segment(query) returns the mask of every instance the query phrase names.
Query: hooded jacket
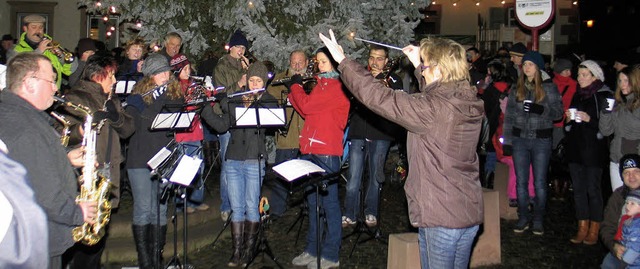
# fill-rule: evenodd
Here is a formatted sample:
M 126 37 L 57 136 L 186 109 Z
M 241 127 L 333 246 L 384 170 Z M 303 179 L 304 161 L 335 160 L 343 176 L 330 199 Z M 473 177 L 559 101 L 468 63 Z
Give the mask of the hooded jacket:
M 372 77 L 369 72 L 354 60 L 346 59 L 338 66 L 342 78 L 346 86 L 360 102 L 376 113 L 394 122 L 407 129 L 407 152 L 410 169 L 405 187 L 409 210 L 410 223 L 416 227 L 466 228 L 481 223 L 483 219 L 483 208 L 482 191 L 479 180 L 479 166 L 476 151 L 484 110 L 482 101 L 476 96 L 476 92 L 467 81 L 462 81 L 445 83 L 436 82 L 426 85 L 418 69 L 414 74 L 420 81 L 420 93 L 408 94 L 402 91 L 394 91 L 385 87 Z
M 636 98 L 633 93 L 625 96 L 625 103 L 616 104 L 613 112 L 609 113 L 600 112 L 599 130 L 603 135 L 608 136 L 614 134 L 609 147 L 610 152 L 609 157 L 611 162 L 618 163 L 622 156 L 629 153 L 640 153 L 640 109 L 636 109 L 632 111 L 626 108 L 626 104 L 631 102 Z

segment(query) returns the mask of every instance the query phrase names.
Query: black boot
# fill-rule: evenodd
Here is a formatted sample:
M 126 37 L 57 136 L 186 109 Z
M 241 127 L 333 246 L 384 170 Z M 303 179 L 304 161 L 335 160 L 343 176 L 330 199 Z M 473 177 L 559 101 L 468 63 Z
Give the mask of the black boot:
M 236 267 L 240 265 L 242 261 L 243 240 L 244 240 L 243 236 L 244 228 L 244 222 L 231 222 L 232 241 L 233 245 L 233 254 L 231 258 L 228 263 L 228 267 Z
M 487 188 L 489 189 L 493 189 L 494 187 L 494 172 L 492 172 L 487 175 L 486 174 L 486 178 Z
M 147 248 L 151 245 L 150 230 L 150 225 L 132 225 L 132 229 L 138 258 L 138 264 L 140 269 L 148 269 L 152 268 L 152 257 L 149 252 Z
M 163 252 L 165 244 L 166 237 L 167 227 L 166 225 L 159 226 L 155 225 L 150 225 L 150 234 L 151 242 L 154 242 L 150 246 L 148 250 L 154 267 L 152 268 L 159 268 L 163 267 Z
M 258 222 L 252 222 L 246 221 L 244 228 L 244 242 L 245 244 L 243 256 L 243 267 L 252 260 L 255 254 L 256 241 L 257 241 L 258 230 L 260 223 Z

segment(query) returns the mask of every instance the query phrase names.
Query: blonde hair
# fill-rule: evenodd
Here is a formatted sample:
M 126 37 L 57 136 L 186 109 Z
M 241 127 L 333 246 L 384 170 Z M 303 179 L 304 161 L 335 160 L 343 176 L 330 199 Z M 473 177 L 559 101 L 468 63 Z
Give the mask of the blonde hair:
M 534 101 L 536 104 L 543 100 L 546 94 L 542 86 L 542 76 L 539 68 L 536 64 L 536 71 L 535 76 L 533 80 L 534 88 L 534 95 L 536 98 Z M 516 101 L 520 102 L 526 99 L 527 95 L 527 90 L 525 86 L 527 76 L 523 72 L 518 78 L 516 88 Z
M 432 68 L 438 66 L 442 74 L 441 82 L 445 83 L 465 80 L 469 81 L 470 77 L 469 75 L 468 64 L 463 46 L 453 40 L 440 38 L 428 37 L 429 38 L 422 39 L 420 45 L 420 56 L 427 61 Z
M 154 102 L 153 95 L 148 93 L 150 91 L 155 89 L 156 85 L 152 77 L 153 76 L 144 76 L 140 81 L 135 84 L 131 94 L 135 94 L 144 95 L 143 99 L 146 104 L 150 104 Z M 174 78 L 175 76 L 171 75 L 171 77 L 167 85 L 167 97 L 172 100 L 176 100 L 183 96 L 182 93 L 179 81 Z
M 630 90 L 634 95 L 634 100 L 631 102 L 626 104 L 627 109 L 631 110 L 629 111 L 633 111 L 636 109 L 640 107 L 640 65 L 634 65 L 631 69 L 628 76 Z M 616 90 L 616 95 L 618 94 L 618 90 Z

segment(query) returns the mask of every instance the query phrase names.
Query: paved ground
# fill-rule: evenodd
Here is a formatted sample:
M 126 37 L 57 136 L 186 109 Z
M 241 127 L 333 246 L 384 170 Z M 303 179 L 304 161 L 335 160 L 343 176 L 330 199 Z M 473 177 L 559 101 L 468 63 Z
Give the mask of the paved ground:
M 517 235 L 512 232 L 515 221 L 501 220 L 502 256 L 503 264 L 485 268 L 599 268 L 599 264 L 606 253 L 604 247 L 599 244 L 594 246 L 574 245 L 568 241 L 575 231 L 575 226 L 571 198 L 564 201 L 549 200 L 548 205 L 548 215 L 545 221 L 545 235 L 535 236 L 529 232 Z M 276 258 L 284 268 L 299 268 L 291 265 L 290 261 L 303 250 L 306 235 L 307 219 L 303 219 L 304 223 L 299 234 L 296 225 L 289 233 L 288 231 L 296 222 L 300 213 L 299 207 L 292 207 L 281 218 L 272 221 L 267 230 L 266 237 Z M 406 202 L 401 184 L 385 184 L 382 194 L 380 229 L 384 239 L 390 233 L 398 233 L 414 231 L 408 224 Z M 341 268 L 386 268 L 387 256 L 387 245 L 377 240 L 371 240 L 365 243 L 356 245 L 353 255 L 349 255 L 356 241 L 356 235 L 342 240 L 342 249 L 340 254 Z M 225 268 L 231 252 L 230 232 L 228 228 L 219 241 L 188 254 L 189 262 L 196 268 Z M 266 255 L 260 255 L 250 268 L 278 268 L 274 262 Z M 105 264 L 105 268 L 120 268 L 134 264 L 114 264 Z M 212 195 L 217 193 L 217 182 L 209 180 Z M 391 171 L 394 155 L 391 154 L 386 170 Z M 343 230 L 344 235 L 351 233 L 354 229 L 348 228 Z M 293 200 L 299 199 L 301 194 L 295 194 Z M 363 234 L 361 239 L 369 238 L 368 234 Z M 220 221 L 217 215 L 213 221 Z M 341 185 L 341 195 L 345 190 Z M 217 234 L 220 230 L 211 230 Z

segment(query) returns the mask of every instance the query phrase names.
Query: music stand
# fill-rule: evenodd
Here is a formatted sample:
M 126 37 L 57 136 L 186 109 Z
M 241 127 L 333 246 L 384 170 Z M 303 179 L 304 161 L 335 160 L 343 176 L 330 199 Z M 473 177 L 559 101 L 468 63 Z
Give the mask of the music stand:
M 196 157 L 192 157 L 185 155 L 183 146 L 172 139 L 167 146 L 161 149 L 152 159 L 147 162 L 148 166 L 152 169 L 152 176 L 157 175 L 161 182 L 162 190 L 158 195 L 156 202 L 157 216 L 157 226 L 160 227 L 160 203 L 166 203 L 169 192 L 182 199 L 183 204 L 186 204 L 186 190 L 197 173 L 202 160 Z M 150 130 L 155 131 L 162 131 L 160 130 L 173 131 L 190 128 L 196 112 L 189 112 L 183 111 L 184 105 L 165 105 L 153 120 Z M 171 259 L 164 268 L 174 267 L 184 268 L 179 259 L 177 251 L 177 208 L 174 208 L 172 219 L 174 227 L 174 254 Z M 186 210 L 183 210 L 183 247 L 184 265 L 187 266 L 187 237 L 188 233 L 187 214 Z M 154 264 L 156 267 L 160 265 L 161 253 L 159 249 L 155 249 Z M 156 234 L 156 240 L 160 242 L 160 235 Z
M 326 171 L 311 161 L 299 159 L 289 160 L 273 167 L 274 172 L 275 171 L 286 180 L 290 182 L 302 178 L 307 179 L 304 183 L 294 188 L 293 192 L 303 191 L 304 192 L 306 188 L 311 186 L 315 187 L 316 205 L 316 223 L 317 227 L 316 232 L 316 260 L 317 268 L 320 268 L 321 262 L 321 255 L 322 251 L 321 242 L 321 233 L 320 224 L 321 226 L 320 213 L 321 206 L 320 199 L 320 191 L 326 189 L 330 182 L 337 179 L 340 171 L 333 173 L 324 174 Z

